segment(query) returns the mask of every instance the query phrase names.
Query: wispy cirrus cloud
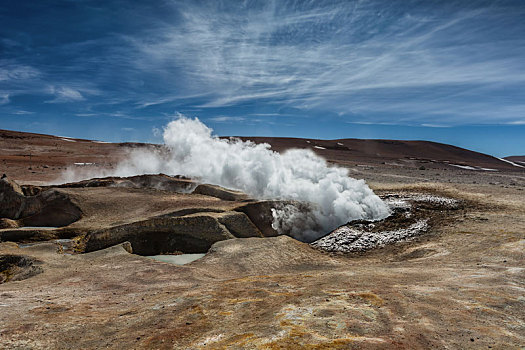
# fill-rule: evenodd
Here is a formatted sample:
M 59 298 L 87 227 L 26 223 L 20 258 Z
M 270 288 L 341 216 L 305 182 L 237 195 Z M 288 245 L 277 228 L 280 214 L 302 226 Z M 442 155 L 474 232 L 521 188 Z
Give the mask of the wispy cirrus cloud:
M 10 94 L 0 94 L 0 105 L 7 104 L 10 102 L 9 95 Z
M 38 88 L 34 82 L 39 80 L 41 76 L 41 72 L 37 69 L 31 66 L 24 64 L 20 64 L 13 60 L 0 59 L 0 105 L 6 105 L 10 103 L 12 97 L 29 92 L 34 93 Z
M 80 91 L 70 87 L 64 86 L 54 87 L 56 86 L 49 86 L 49 93 L 55 96 L 55 98 L 45 102 L 52 103 L 63 103 L 83 101 L 85 98 Z
M 525 15 L 525 9 L 512 9 L 496 2 L 491 6 L 462 6 L 460 2 L 450 2 L 435 10 L 422 4 L 413 8 L 388 6 L 383 1 L 360 2 L 341 1 L 337 2 L 273 2 L 246 7 L 214 2 L 200 3 L 191 2 L 175 3 L 182 19 L 174 24 L 165 24 L 151 31 L 147 38 L 129 38 L 140 54 L 136 64 L 141 67 L 161 67 L 166 71 L 176 72 L 187 90 L 207 95 L 200 105 L 205 108 L 232 107 L 249 103 L 263 103 L 289 105 L 306 110 L 358 113 L 369 115 L 391 112 L 410 114 L 417 113 L 422 123 L 434 119 L 436 104 L 453 115 L 455 109 L 469 110 L 472 117 L 465 113 L 457 114 L 455 123 L 471 123 L 483 115 L 488 122 L 500 122 L 501 103 L 480 104 L 475 99 L 498 94 L 510 89 L 512 94 L 519 95 L 518 86 L 525 84 L 524 39 L 507 31 L 514 25 L 525 28 L 522 24 L 516 22 L 519 14 Z M 504 117 L 515 118 L 524 114 L 525 110 L 520 106 Z M 517 95 L 506 101 L 507 105 L 516 104 Z M 472 98 L 460 98 L 463 93 Z
M 0 82 L 6 83 L 8 82 L 17 83 L 15 82 L 25 81 L 37 78 L 42 74 L 38 69 L 27 65 L 22 64 L 18 64 L 12 61 L 6 60 L 0 60 Z
M 43 28 L 16 20 L 16 13 L 0 13 L 0 20 L 8 24 L 4 28 L 14 28 L 11 35 L 0 40 L 0 51 L 7 59 L 0 59 L 0 101 L 21 110 L 28 106 L 16 106 L 19 95 L 31 96 L 35 104 L 44 102 L 44 110 L 55 108 L 80 117 L 90 115 L 122 119 L 151 119 L 178 111 L 192 111 L 204 117 L 242 116 L 245 121 L 274 123 L 292 110 L 292 117 L 320 118 L 329 114 L 344 122 L 420 125 L 506 124 L 522 120 L 525 113 L 525 36 L 525 7 L 518 1 L 467 2 L 459 0 L 436 2 L 393 2 L 385 0 L 265 1 L 166 0 L 159 6 L 138 0 L 124 10 L 111 3 L 95 8 L 80 2 L 76 8 L 61 8 L 43 3 L 37 15 L 43 18 L 55 18 L 58 12 L 65 19 L 60 25 Z M 77 28 L 93 29 L 92 36 Z M 116 20 L 113 26 L 107 26 L 109 18 Z M 34 6 L 23 3 L 22 9 Z
M 14 60 L 0 60 L 0 89 L 4 88 L 3 97 L 2 101 L 4 105 L 10 102 L 10 97 L 23 95 L 42 96 L 52 95 L 53 99 L 45 100 L 45 103 L 59 103 L 78 102 L 86 100 L 85 95 L 96 95 L 100 92 L 95 88 L 91 82 L 83 82 L 75 77 L 69 77 L 66 78 L 59 76 L 51 78 L 48 73 L 29 65 L 18 63 Z
M 241 122 L 247 119 L 243 117 L 233 116 L 216 116 L 218 117 L 214 117 L 207 119 L 214 122 L 224 123 L 239 122 Z
M 35 113 L 35 112 L 23 110 L 17 110 L 13 112 L 12 113 L 12 114 L 19 115 L 31 115 Z

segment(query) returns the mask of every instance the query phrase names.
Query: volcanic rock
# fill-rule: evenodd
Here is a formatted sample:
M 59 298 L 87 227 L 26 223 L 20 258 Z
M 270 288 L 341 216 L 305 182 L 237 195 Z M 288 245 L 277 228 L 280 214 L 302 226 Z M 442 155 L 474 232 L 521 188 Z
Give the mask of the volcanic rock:
M 23 192 L 20 186 L 16 182 L 11 180 L 4 174 L 0 180 L 0 217 L 3 217 L 11 219 L 17 219 L 21 216 L 21 211 L 24 210 L 23 203 L 25 204 L 25 197 Z
M 371 221 L 361 220 L 348 223 L 319 238 L 310 244 L 314 247 L 329 252 L 349 253 L 354 252 L 362 252 L 400 242 L 412 240 L 425 234 L 431 226 L 456 210 L 463 208 L 463 203 L 455 199 L 446 197 L 420 193 L 416 194 L 389 194 L 382 195 L 383 200 L 387 203 L 392 213 L 389 217 L 379 221 Z
M 285 201 L 259 201 L 255 202 L 252 202 L 240 205 L 234 210 L 245 213 L 254 224 L 258 227 L 262 234 L 266 237 L 272 237 L 280 235 L 272 226 L 273 217 L 271 211 L 276 205 L 280 205 L 287 202 Z
M 134 253 L 142 255 L 156 255 L 176 252 L 193 253 L 205 253 L 214 242 L 240 237 L 262 237 L 260 231 L 249 220 L 244 214 L 235 212 L 226 212 L 224 213 L 200 213 L 174 217 L 164 217 L 154 218 L 89 233 L 79 241 L 79 250 L 88 252 L 98 250 L 128 241 L 130 242 Z
M 15 220 L 13 220 L 5 218 L 0 218 L 0 229 L 11 228 L 15 228 L 19 227 L 18 222 Z
M 163 174 L 159 174 L 155 175 L 141 175 L 126 177 L 114 177 L 96 178 L 53 186 L 59 188 L 77 188 L 100 187 L 120 187 L 127 188 L 150 189 L 154 189 L 175 192 L 186 193 L 191 191 L 197 184 L 193 180 L 183 177 L 174 177 Z
M 237 201 L 244 200 L 248 199 L 248 195 L 242 192 L 228 189 L 216 185 L 204 184 L 199 184 L 192 193 L 201 194 L 218 198 L 224 200 L 233 201 Z
M 17 220 L 19 226 L 55 226 L 53 227 L 65 226 L 77 220 L 81 217 L 82 213 L 78 207 L 70 199 L 66 194 L 54 189 L 49 189 L 41 192 L 33 196 L 26 196 L 22 188 L 15 182 L 4 176 L 0 181 L 0 218 L 13 220 Z
M 16 281 L 23 280 L 43 272 L 43 269 L 39 266 L 36 265 L 42 263 L 34 258 L 28 256 L 18 255 L 0 255 L 0 284 L 10 281 Z
M 241 212 L 229 211 L 222 213 L 210 214 L 210 216 L 216 217 L 219 222 L 223 225 L 237 238 L 259 237 L 263 237 L 263 235 L 257 226 L 251 221 L 247 215 Z
M 226 239 L 263 236 L 259 224 L 264 229 L 271 226 L 271 211 L 268 203 L 247 200 L 246 194 L 206 184 L 199 185 L 198 190 L 188 194 L 189 189 L 196 187 L 196 183 L 189 179 L 160 174 L 136 176 L 124 178 L 119 177 L 99 178 L 61 185 L 42 187 L 39 195 L 28 197 L 23 195 L 23 188 L 17 188 L 15 183 L 7 187 L 6 192 L 23 203 L 29 199 L 38 204 L 44 203 L 34 215 L 16 220 L 4 218 L 0 232 L 0 240 L 6 241 L 27 242 L 73 238 L 76 252 L 91 252 L 128 241 L 134 253 L 144 255 L 153 255 L 165 253 L 204 253 L 216 242 Z M 25 226 L 52 226 L 42 221 L 47 213 L 49 219 L 69 213 L 64 207 L 52 206 L 60 198 L 74 204 L 82 215 L 79 219 L 63 227 L 55 220 L 56 227 L 22 227 Z M 250 203 L 254 211 L 264 211 L 266 216 L 257 218 L 255 222 L 240 209 Z M 50 215 L 48 207 L 54 210 Z M 52 200 L 53 195 L 58 197 Z

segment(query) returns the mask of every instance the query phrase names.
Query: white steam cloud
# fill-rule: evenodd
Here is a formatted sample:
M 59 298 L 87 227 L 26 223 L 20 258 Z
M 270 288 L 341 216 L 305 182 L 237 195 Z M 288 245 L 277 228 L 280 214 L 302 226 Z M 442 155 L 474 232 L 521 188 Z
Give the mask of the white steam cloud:
M 347 169 L 334 166 L 328 166 L 325 160 L 310 150 L 300 149 L 293 149 L 281 154 L 270 150 L 270 145 L 232 139 L 221 139 L 212 135 L 212 130 L 197 119 L 190 119 L 182 116 L 165 126 L 163 137 L 166 149 L 157 151 L 136 150 L 131 153 L 130 157 L 119 165 L 112 175 L 125 176 L 150 173 L 180 174 L 198 179 L 203 182 L 240 190 L 258 199 L 276 199 L 297 201 L 303 204 L 289 204 L 273 209 L 273 226 L 279 233 L 287 233 L 300 240 L 311 241 L 352 220 L 361 219 L 375 220 L 384 218 L 389 215 L 388 207 L 366 184 L 364 180 L 357 180 L 349 177 Z
M 282 154 L 270 150 L 270 144 L 258 144 L 248 141 L 221 139 L 212 135 L 212 130 L 197 119 L 181 117 L 167 124 L 163 136 L 165 145 L 169 151 L 156 153 L 140 151 L 135 152 L 116 170 L 121 175 L 152 173 L 180 174 L 199 179 L 204 182 L 240 190 L 259 199 L 278 199 L 298 201 L 308 203 L 310 210 L 291 205 L 287 205 L 273 210 L 274 228 L 281 232 L 286 232 L 301 240 L 310 240 L 328 232 L 349 221 L 357 219 L 381 219 L 389 215 L 389 207 L 361 180 L 349 178 L 347 169 L 327 165 L 326 161 L 309 150 L 290 150 Z

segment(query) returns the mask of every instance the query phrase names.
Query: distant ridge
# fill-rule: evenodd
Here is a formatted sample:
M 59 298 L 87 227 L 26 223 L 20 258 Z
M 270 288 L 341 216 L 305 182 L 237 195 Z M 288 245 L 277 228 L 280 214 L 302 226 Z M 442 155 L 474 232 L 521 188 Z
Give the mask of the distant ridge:
M 525 155 L 520 155 L 522 156 L 511 156 L 505 157 L 503 158 L 513 162 L 521 163 L 525 164 Z
M 324 140 L 275 137 L 238 137 L 243 140 L 251 140 L 256 143 L 269 143 L 273 150 L 280 152 L 293 148 L 309 149 L 322 156 L 329 162 L 349 167 L 364 166 L 381 167 L 385 172 L 390 167 L 399 167 L 421 169 L 439 169 L 464 171 L 504 171 L 525 172 L 525 156 L 514 156 L 501 159 L 489 155 L 450 145 L 428 141 L 415 141 L 352 139 Z M 6 130 L 0 130 L 0 174 L 5 173 L 16 179 L 24 179 L 24 181 L 52 181 L 68 167 L 78 167 L 101 168 L 113 167 L 128 154 L 131 148 L 145 148 L 158 149 L 161 145 L 128 142 L 122 143 L 112 143 L 59 136 Z
M 489 155 L 455 146 L 431 141 L 412 141 L 365 139 L 352 139 L 321 140 L 311 139 L 266 137 L 239 137 L 243 140 L 251 140 L 257 143 L 269 143 L 275 151 L 282 151 L 292 148 L 310 148 L 330 161 L 343 162 L 353 161 L 368 164 L 402 161 L 406 163 L 426 163 L 441 167 L 446 166 L 451 168 L 459 166 L 474 168 L 470 170 L 504 170 L 525 171 L 525 164 L 522 168 L 520 163 L 511 164 L 512 160 L 506 161 Z

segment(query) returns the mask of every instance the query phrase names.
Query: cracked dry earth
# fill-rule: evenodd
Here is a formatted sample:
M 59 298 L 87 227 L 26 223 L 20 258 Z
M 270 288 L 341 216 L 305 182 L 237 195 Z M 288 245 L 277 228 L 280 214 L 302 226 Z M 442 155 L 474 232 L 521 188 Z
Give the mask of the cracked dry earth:
M 13 349 L 395 349 L 520 349 L 525 343 L 525 204 L 521 190 L 484 185 L 434 184 L 405 185 L 388 183 L 373 183 L 374 189 L 380 192 L 406 191 L 439 194 L 469 203 L 465 208 L 450 213 L 414 241 L 390 245 L 363 253 L 327 253 L 285 236 L 276 237 L 233 239 L 215 243 L 205 257 L 183 266 L 167 264 L 129 253 L 120 245 L 90 253 L 73 255 L 63 254 L 55 243 L 42 243 L 22 248 L 11 242 L 0 243 L 0 254 L 22 255 L 38 260 L 43 271 L 27 279 L 0 284 L 0 348 Z

